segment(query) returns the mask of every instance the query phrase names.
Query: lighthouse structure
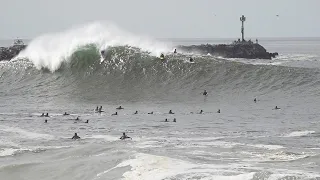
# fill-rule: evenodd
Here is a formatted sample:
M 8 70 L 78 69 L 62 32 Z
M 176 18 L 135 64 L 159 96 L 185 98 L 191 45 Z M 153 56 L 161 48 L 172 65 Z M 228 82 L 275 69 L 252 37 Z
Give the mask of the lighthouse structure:
M 244 23 L 246 20 L 246 18 L 243 14 L 240 18 L 240 20 L 242 23 L 241 31 L 242 37 L 242 42 L 246 41 L 244 39 Z

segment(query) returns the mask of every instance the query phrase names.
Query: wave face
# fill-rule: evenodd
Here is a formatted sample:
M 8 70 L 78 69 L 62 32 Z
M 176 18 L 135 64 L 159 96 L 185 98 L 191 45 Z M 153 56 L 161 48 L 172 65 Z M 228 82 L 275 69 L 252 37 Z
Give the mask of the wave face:
M 199 56 L 193 55 L 195 63 L 188 62 L 190 55 L 169 53 L 172 49 L 171 45 L 144 38 L 125 32 L 114 26 L 106 26 L 99 23 L 95 23 L 82 27 L 77 27 L 63 32 L 44 35 L 32 40 L 27 49 L 19 54 L 15 61 L 1 64 L 0 74 L 1 80 L 5 86 L 2 92 L 6 95 L 11 96 L 19 94 L 30 94 L 40 98 L 44 93 L 48 97 L 68 97 L 90 100 L 114 100 L 118 99 L 131 100 L 143 100 L 153 98 L 158 98 L 174 100 L 185 100 L 192 99 L 194 94 L 206 89 L 210 92 L 221 95 L 240 92 L 254 94 L 272 93 L 281 90 L 287 94 L 311 93 L 316 95 L 320 86 L 319 69 L 277 66 L 259 65 L 237 62 L 231 60 L 209 56 Z M 160 61 L 157 57 L 162 52 L 166 53 L 167 62 Z M 106 50 L 103 57 L 99 51 Z

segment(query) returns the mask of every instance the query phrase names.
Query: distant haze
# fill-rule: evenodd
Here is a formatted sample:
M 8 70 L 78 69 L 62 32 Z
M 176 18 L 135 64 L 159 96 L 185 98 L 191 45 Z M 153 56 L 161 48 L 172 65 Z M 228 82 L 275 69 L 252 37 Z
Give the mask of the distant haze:
M 59 31 L 69 28 L 75 25 L 89 23 L 95 21 L 106 21 L 114 24 L 127 31 L 137 34 L 147 35 L 158 38 L 213 38 L 240 37 L 240 23 L 239 19 L 242 14 L 248 18 L 245 24 L 245 35 L 251 37 L 320 37 L 320 0 L 314 0 L 214 0 L 130 0 L 125 1 L 107 0 L 53 0 L 49 1 L 39 0 L 1 0 L 0 22 L 1 26 L 0 31 L 0 39 L 9 39 L 17 37 L 26 38 L 33 38 L 45 33 Z

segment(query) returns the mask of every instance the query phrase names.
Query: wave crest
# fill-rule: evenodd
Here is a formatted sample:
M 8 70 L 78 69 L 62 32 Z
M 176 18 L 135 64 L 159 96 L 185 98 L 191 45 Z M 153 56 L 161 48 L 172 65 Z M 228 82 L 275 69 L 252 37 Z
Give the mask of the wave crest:
M 170 46 L 147 37 L 136 36 L 128 32 L 126 32 L 114 25 L 109 23 L 94 22 L 94 23 L 78 26 L 61 32 L 46 34 L 38 37 L 31 41 L 26 49 L 19 54 L 15 59 L 26 58 L 33 62 L 33 63 L 37 69 L 46 68 L 53 72 L 59 69 L 64 62 L 69 62 L 72 55 L 80 48 L 90 45 L 95 45 L 99 51 L 107 49 L 108 47 L 129 45 L 130 46 L 136 47 L 149 52 L 153 55 L 158 56 L 162 52 L 168 52 Z

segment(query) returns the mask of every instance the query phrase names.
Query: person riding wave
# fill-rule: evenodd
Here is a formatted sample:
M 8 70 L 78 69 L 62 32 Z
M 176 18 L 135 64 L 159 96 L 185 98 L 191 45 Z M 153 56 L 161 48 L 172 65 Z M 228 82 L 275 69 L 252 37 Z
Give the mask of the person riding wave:
M 163 59 L 165 58 L 163 57 L 165 57 L 163 53 L 161 53 L 160 58 Z

